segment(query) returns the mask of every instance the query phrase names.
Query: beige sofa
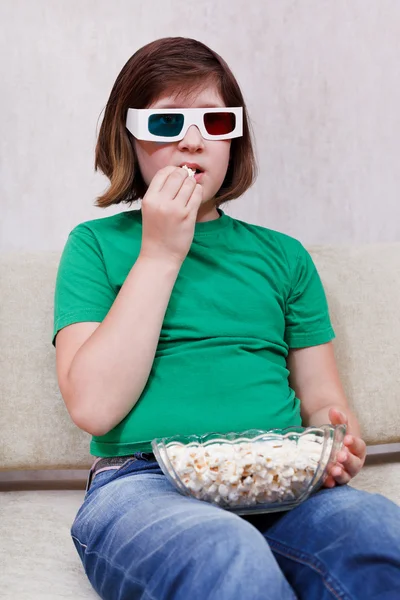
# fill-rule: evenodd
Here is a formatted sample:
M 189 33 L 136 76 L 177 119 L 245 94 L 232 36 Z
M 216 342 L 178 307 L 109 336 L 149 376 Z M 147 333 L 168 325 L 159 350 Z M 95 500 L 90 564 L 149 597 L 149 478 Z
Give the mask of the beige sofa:
M 90 436 L 77 428 L 70 419 L 58 389 L 55 370 L 55 351 L 51 344 L 53 290 L 60 253 L 24 254 L 2 255 L 0 261 L 1 327 L 0 374 L 0 476 L 0 597 L 4 600 L 85 599 L 98 597 L 87 580 L 70 536 L 70 526 L 83 500 L 87 472 L 94 459 L 88 452 Z M 400 243 L 358 247 L 315 247 L 310 249 L 324 283 L 337 336 L 335 343 L 338 364 L 349 401 L 360 421 L 369 452 L 366 466 L 352 484 L 357 488 L 381 493 L 400 504 L 400 406 L 399 395 L 400 371 Z M 33 469 L 38 471 L 36 484 L 26 480 Z M 43 473 L 48 474 L 47 484 L 43 479 Z

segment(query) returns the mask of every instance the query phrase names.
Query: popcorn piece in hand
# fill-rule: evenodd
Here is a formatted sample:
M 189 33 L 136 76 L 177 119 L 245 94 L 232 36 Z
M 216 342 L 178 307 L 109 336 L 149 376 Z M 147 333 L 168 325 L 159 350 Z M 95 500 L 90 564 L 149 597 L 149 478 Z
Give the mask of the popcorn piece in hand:
M 186 170 L 188 172 L 188 176 L 190 177 L 194 177 L 196 171 L 194 170 L 193 170 L 186 165 L 182 165 L 184 166 L 182 168 Z

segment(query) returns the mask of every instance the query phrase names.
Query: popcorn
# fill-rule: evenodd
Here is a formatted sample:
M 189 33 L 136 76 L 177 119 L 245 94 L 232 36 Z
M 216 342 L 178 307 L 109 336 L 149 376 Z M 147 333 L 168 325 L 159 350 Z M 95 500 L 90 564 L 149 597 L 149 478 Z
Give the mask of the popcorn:
M 186 165 L 183 165 L 182 168 L 186 170 L 188 172 L 188 176 L 190 177 L 194 177 L 196 170 L 193 170 Z
M 319 464 L 323 447 L 323 440 L 314 433 L 302 435 L 297 441 L 287 438 L 251 442 L 215 443 L 205 446 L 197 445 L 171 444 L 168 448 L 169 458 L 174 469 L 183 482 L 196 498 L 212 502 L 224 507 L 249 506 L 294 500 L 301 495 L 314 476 Z M 329 456 L 331 447 L 325 456 Z

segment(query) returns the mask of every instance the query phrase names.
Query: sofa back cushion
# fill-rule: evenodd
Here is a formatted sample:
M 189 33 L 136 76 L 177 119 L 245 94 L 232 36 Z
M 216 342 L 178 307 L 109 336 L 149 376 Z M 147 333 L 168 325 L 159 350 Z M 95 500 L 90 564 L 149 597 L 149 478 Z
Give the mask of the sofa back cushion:
M 70 418 L 58 388 L 56 375 L 55 350 L 51 343 L 53 319 L 53 299 L 59 252 L 41 253 L 11 253 L 0 256 L 0 291 L 1 297 L 0 320 L 0 428 L 0 469 L 50 469 L 89 468 L 94 459 L 89 452 L 90 435 L 77 428 Z M 327 294 L 332 321 L 337 337 L 334 343 L 340 373 L 349 402 L 360 421 L 364 439 L 369 444 L 400 442 L 400 405 L 397 388 L 400 378 L 400 243 L 351 247 L 337 247 L 321 246 L 308 248 L 317 266 Z

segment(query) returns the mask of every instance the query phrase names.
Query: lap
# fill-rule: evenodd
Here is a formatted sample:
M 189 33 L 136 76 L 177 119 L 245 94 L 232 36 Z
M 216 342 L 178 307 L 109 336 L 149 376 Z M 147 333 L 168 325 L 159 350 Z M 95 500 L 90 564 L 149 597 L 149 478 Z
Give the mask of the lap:
M 158 520 L 165 520 L 169 523 L 186 522 L 190 515 L 193 523 L 198 522 L 204 525 L 208 521 L 226 522 L 228 526 L 241 525 L 240 519 L 234 514 L 212 505 L 180 494 L 164 475 L 156 463 L 146 464 L 142 461 L 137 460 L 113 472 L 103 472 L 96 476 L 77 515 L 72 530 L 78 521 L 86 524 L 85 535 L 89 535 L 90 527 L 96 527 L 99 523 L 103 524 L 113 520 L 117 516 L 129 514 L 129 521 L 135 527 L 139 524 L 143 526 L 156 526 Z M 243 527 L 250 527 L 244 523 Z
M 131 597 L 140 597 L 139 587 L 148 591 L 150 586 L 155 598 L 163 598 L 162 586 L 176 585 L 173 581 L 184 568 L 188 582 L 180 584 L 182 594 L 192 592 L 190 587 L 185 591 L 185 585 L 193 586 L 193 576 L 201 577 L 199 598 L 262 598 L 266 586 L 276 589 L 276 598 L 295 598 L 294 594 L 281 572 L 264 536 L 245 520 L 234 514 L 212 505 L 180 494 L 166 478 L 156 463 L 147 465 L 139 460 L 113 472 L 103 472 L 96 476 L 72 525 L 71 533 L 89 579 L 99 594 L 104 586 L 116 585 L 117 571 L 129 574 L 130 586 L 137 586 Z M 222 582 L 221 574 L 229 572 L 229 580 Z M 207 592 L 208 587 L 214 590 L 215 596 Z M 250 579 L 254 590 L 248 589 Z M 98 569 L 100 563 L 108 568 Z
M 359 590 L 368 589 L 379 594 L 385 587 L 389 592 L 400 587 L 400 559 L 397 541 L 400 537 L 400 508 L 381 495 L 362 492 L 348 486 L 320 490 L 297 508 L 286 512 L 242 517 L 207 503 L 183 496 L 169 483 L 156 462 L 134 461 L 113 472 L 103 472 L 96 476 L 70 531 L 89 578 L 101 597 L 108 598 L 102 586 L 121 586 L 121 572 L 132 586 L 127 597 L 141 597 L 137 589 L 147 589 L 150 584 L 154 598 L 164 598 L 160 586 L 172 585 L 183 569 L 187 580 L 179 585 L 183 599 L 187 593 L 193 598 L 193 578 L 201 578 L 199 597 L 215 597 L 206 591 L 208 584 L 216 593 L 215 598 L 261 598 L 266 587 L 275 589 L 275 598 L 294 598 L 294 589 L 299 598 L 310 600 L 336 597 L 357 598 Z M 230 589 L 218 588 L 219 573 L 229 573 Z M 252 581 L 255 587 L 251 593 L 244 585 L 243 580 Z M 106 569 L 97 568 L 102 561 Z M 180 599 L 178 591 L 173 598 Z
M 72 534 L 77 536 L 83 544 L 89 543 L 92 536 L 96 536 L 102 530 L 116 529 L 118 523 L 121 529 L 120 535 L 134 531 L 140 541 L 140 547 L 145 552 L 153 547 L 155 538 L 161 543 L 163 537 L 168 538 L 176 545 L 178 536 L 195 537 L 199 544 L 203 537 L 212 535 L 216 543 L 218 536 L 228 536 L 232 542 L 234 534 L 247 536 L 255 544 L 267 545 L 261 533 L 237 515 L 223 509 L 181 494 L 171 484 L 156 464 L 150 469 L 137 470 L 139 465 L 135 464 L 113 473 L 108 472 L 100 473 L 95 479 L 79 511 L 72 527 Z

